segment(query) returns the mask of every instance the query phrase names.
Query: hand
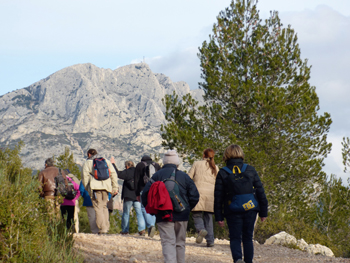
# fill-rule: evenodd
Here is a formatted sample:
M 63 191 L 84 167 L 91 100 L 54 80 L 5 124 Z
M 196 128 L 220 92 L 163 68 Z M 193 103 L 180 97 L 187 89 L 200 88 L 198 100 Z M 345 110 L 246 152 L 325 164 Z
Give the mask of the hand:
M 113 156 L 110 158 L 110 162 L 113 164 L 115 164 L 115 160 Z
M 264 222 L 267 218 L 268 217 L 261 217 L 261 222 Z
M 113 193 L 112 194 L 113 197 L 117 195 L 118 194 L 118 190 Z
M 225 224 L 224 221 L 218 221 L 218 223 L 220 227 L 224 227 Z
M 140 202 L 141 200 L 140 196 L 136 196 L 137 201 Z

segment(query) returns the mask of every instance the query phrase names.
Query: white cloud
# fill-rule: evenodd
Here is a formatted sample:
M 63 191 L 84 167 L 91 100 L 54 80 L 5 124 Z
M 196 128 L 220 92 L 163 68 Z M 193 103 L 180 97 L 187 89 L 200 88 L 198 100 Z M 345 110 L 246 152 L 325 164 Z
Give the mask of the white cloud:
M 198 89 L 198 83 L 200 80 L 200 71 L 199 60 L 197 56 L 198 48 L 192 47 L 185 49 L 176 51 L 165 56 L 146 57 L 145 61 L 150 67 L 154 73 L 162 73 L 170 77 L 172 81 L 184 81 L 188 83 L 191 89 Z M 131 63 L 137 63 L 142 61 L 143 59 L 133 59 Z

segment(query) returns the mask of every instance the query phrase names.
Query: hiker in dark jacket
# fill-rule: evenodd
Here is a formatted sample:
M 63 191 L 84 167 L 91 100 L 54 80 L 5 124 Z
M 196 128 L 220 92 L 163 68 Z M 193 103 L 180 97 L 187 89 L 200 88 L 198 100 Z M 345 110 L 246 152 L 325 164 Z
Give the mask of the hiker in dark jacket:
M 124 181 L 122 189 L 122 193 L 121 198 L 123 201 L 123 210 L 121 227 L 122 229 L 121 234 L 125 235 L 129 233 L 129 224 L 130 210 L 132 206 L 134 207 L 136 214 L 138 225 L 138 232 L 140 233 L 145 232 L 145 221 L 141 209 L 141 203 L 136 199 L 136 195 L 134 189 L 134 176 L 135 170 L 134 163 L 130 160 L 125 162 L 125 170 L 120 171 L 116 168 L 114 157 L 111 157 L 110 161 L 113 165 L 117 173 L 118 177 Z
M 258 212 L 262 222 L 266 220 L 268 213 L 268 202 L 260 179 L 254 167 L 249 165 L 248 165 L 245 171 L 253 185 L 255 192 L 255 198 L 258 202 L 259 206 L 243 212 L 233 212 L 229 207 L 231 197 L 229 197 L 232 187 L 228 187 L 231 185 L 230 177 L 234 176 L 223 169 L 220 170 L 216 178 L 214 197 L 214 209 L 215 219 L 222 228 L 224 225 L 224 218 L 225 216 L 229 231 L 231 252 L 234 262 L 239 262 L 252 263 L 253 257 L 253 241 L 252 241 L 255 222 Z M 226 167 L 232 171 L 236 165 L 241 170 L 243 166 L 244 153 L 240 146 L 236 145 L 231 145 L 226 148 L 223 159 L 226 163 Z M 244 261 L 242 261 L 242 255 L 241 244 L 243 241 L 244 257 Z
M 141 202 L 141 199 L 140 197 L 143 190 L 145 186 L 144 179 L 146 168 L 148 166 L 151 164 L 154 165 L 155 171 L 158 171 L 160 168 L 159 164 L 154 162 L 150 156 L 146 155 L 144 155 L 141 160 L 136 166 L 135 171 L 135 175 L 134 179 L 135 189 L 137 200 Z M 156 220 L 155 216 L 151 215 L 146 212 L 145 207 L 141 204 L 141 209 L 146 225 L 148 229 L 148 236 L 152 238 L 154 236 L 155 232 L 155 220 Z M 138 234 L 142 235 L 145 235 L 145 231 L 142 231 Z
M 199 200 L 199 194 L 196 186 L 191 178 L 184 172 L 177 170 L 177 166 L 179 165 L 179 158 L 175 150 L 170 150 L 165 153 L 163 160 L 164 165 L 161 170 L 155 173 L 152 178 L 155 181 L 162 181 L 165 179 L 170 178 L 171 174 L 174 170 L 176 171 L 175 180 L 178 182 L 182 197 L 185 198 L 188 203 L 188 207 L 182 212 L 177 212 L 173 211 L 172 215 L 172 219 L 163 219 L 162 213 L 158 213 L 156 216 L 156 220 L 161 240 L 163 256 L 164 256 L 164 262 L 169 263 L 185 263 L 185 250 L 186 232 L 190 211 L 195 207 Z M 141 199 L 144 207 L 146 207 L 149 190 L 152 184 L 152 180 L 146 184 L 146 185 L 143 191 Z

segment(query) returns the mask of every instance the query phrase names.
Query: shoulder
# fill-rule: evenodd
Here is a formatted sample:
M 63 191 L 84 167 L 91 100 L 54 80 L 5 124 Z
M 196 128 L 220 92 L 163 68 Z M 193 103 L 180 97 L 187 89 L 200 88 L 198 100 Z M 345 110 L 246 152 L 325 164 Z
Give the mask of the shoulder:
M 197 166 L 206 165 L 207 161 L 205 160 L 197 160 L 199 161 L 195 161 L 193 164 L 193 166 Z
M 256 172 L 256 171 L 255 167 L 252 166 L 248 164 L 247 165 L 246 171 L 253 172 L 257 173 Z
M 108 166 L 113 167 L 112 163 L 110 162 L 111 161 L 106 158 L 104 158 Z
M 135 168 L 137 169 L 142 168 L 145 166 L 144 161 L 143 163 L 142 161 L 138 163 Z

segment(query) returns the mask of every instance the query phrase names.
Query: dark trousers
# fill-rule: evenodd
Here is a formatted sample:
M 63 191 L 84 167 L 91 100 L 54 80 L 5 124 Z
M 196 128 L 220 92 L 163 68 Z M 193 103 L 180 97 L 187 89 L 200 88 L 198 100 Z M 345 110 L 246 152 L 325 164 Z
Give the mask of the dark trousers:
M 67 229 L 70 229 L 71 226 L 74 222 L 74 214 L 75 206 L 62 206 L 60 207 L 61 211 L 61 213 L 63 220 L 64 218 L 64 217 L 67 213 L 67 218 L 66 223 Z
M 230 245 L 232 256 L 235 263 L 239 259 L 243 259 L 242 254 L 241 244 L 243 241 L 244 261 L 246 263 L 252 263 L 254 253 L 253 242 L 253 235 L 255 222 L 257 214 L 257 211 L 246 211 L 248 212 L 237 213 L 225 216 L 229 230 L 230 238 Z

